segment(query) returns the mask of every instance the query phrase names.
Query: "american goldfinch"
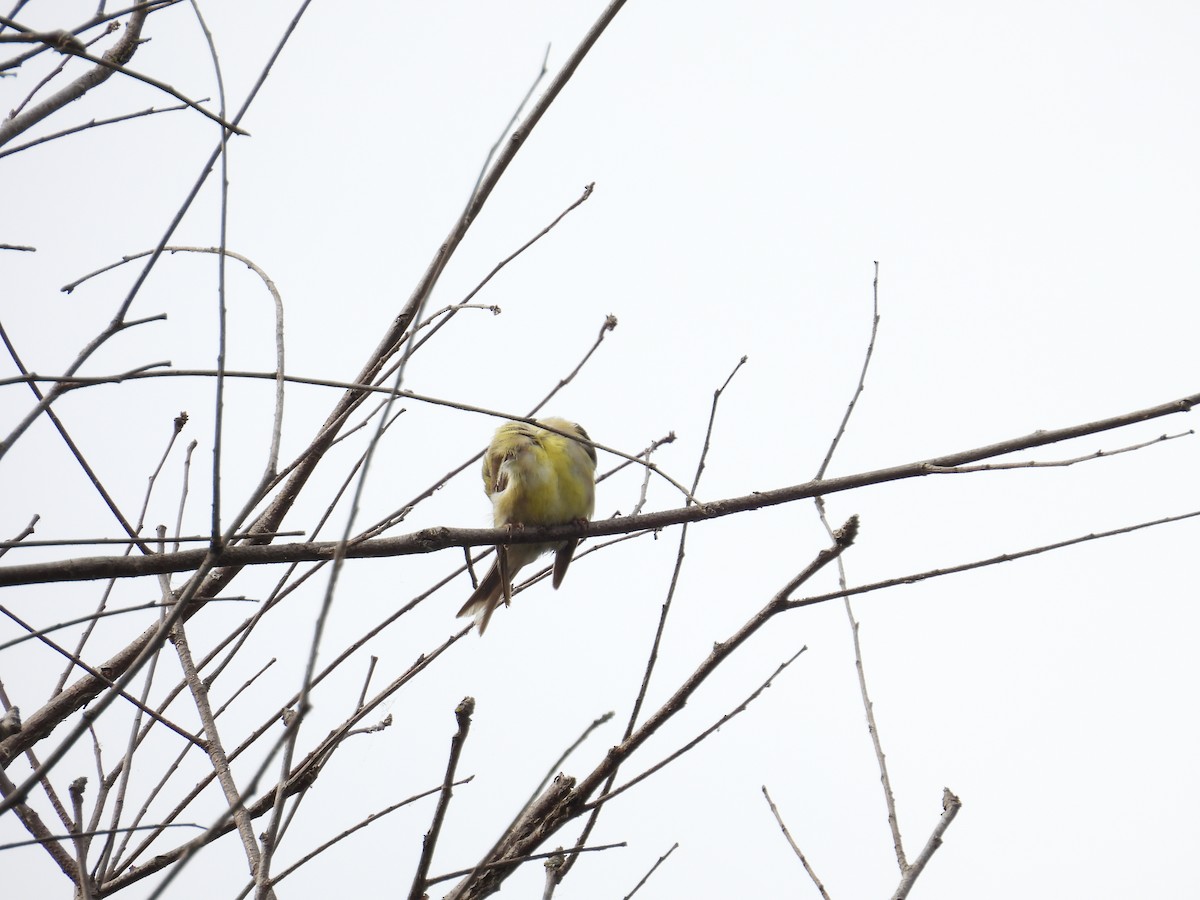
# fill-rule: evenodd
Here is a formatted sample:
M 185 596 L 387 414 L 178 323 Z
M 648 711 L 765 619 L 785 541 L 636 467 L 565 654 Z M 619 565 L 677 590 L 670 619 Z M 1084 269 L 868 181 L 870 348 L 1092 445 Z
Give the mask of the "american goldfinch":
M 586 521 L 593 515 L 596 453 L 592 446 L 562 435 L 574 434 L 587 441 L 589 436 L 581 426 L 560 418 L 547 418 L 538 422 L 563 434 L 522 422 L 510 422 L 498 428 L 484 456 L 482 471 L 485 491 L 492 501 L 494 526 L 518 529 L 528 526 L 550 526 Z M 555 551 L 552 585 L 559 588 L 578 542 L 574 539 L 561 542 L 498 545 L 495 561 L 457 616 L 475 616 L 481 636 L 502 599 L 506 606 L 511 600 L 512 580 L 518 571 L 546 552 Z

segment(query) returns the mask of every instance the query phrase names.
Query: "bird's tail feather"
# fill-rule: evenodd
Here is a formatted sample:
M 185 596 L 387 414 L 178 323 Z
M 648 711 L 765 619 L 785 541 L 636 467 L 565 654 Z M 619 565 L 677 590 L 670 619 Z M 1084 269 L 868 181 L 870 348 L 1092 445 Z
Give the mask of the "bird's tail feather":
M 504 592 L 503 580 L 498 566 L 494 563 L 480 582 L 479 585 L 459 611 L 457 617 L 475 616 L 479 634 L 483 634 L 492 615 L 501 602 Z
M 557 549 L 553 566 L 552 585 L 556 590 L 560 586 L 570 563 L 578 542 L 577 538 L 565 542 Z

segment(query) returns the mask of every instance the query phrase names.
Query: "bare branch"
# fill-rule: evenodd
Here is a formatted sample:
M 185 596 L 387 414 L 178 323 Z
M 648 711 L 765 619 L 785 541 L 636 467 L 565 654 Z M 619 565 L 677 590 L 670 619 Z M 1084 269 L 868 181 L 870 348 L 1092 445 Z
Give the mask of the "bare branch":
M 78 656 L 52 641 L 43 633 L 35 636 L 42 644 L 69 660 L 70 664 L 81 669 L 89 675 L 102 681 L 113 691 L 114 695 L 121 697 L 177 734 L 186 741 L 199 745 L 201 740 L 162 716 L 124 690 L 122 686 L 109 679 L 101 670 L 89 665 Z M 0 614 L 4 615 L 31 634 L 37 630 L 6 607 L 0 605 Z
M 824 900 L 829 900 L 829 896 L 820 880 L 790 833 L 768 791 L 767 787 L 763 784 L 762 791 L 771 811 L 789 844 L 793 850 Z
M 1200 516 L 1200 510 L 1121 527 L 1107 531 L 1091 533 L 1061 541 L 1024 550 L 1005 553 L 995 556 L 958 565 L 915 573 L 881 581 L 790 601 L 789 605 L 793 608 L 811 605 L 842 597 L 855 595 L 912 583 L 1030 557 L 1062 549 L 1077 544 L 1123 535 L 1139 530 L 1175 523 Z
M 140 42 L 141 30 L 148 14 L 144 8 L 132 13 L 124 33 L 114 46 L 101 57 L 92 57 L 66 40 L 51 45 L 61 52 L 75 54 L 93 62 L 93 67 L 69 85 L 41 103 L 14 117 L 0 123 L 0 145 L 4 144 L 83 95 L 109 78 L 114 70 L 118 69 L 132 58 Z M 11 27 L 20 27 L 10 21 L 5 21 Z
M 632 778 L 627 782 L 587 804 L 585 808 L 597 808 L 641 782 L 688 752 L 749 707 L 791 663 L 807 650 L 806 645 L 791 657 L 779 665 L 763 683 L 735 708 L 718 719 L 714 724 L 658 762 Z
M 484 871 L 514 862 L 519 863 L 541 859 L 547 859 L 559 855 L 572 855 L 580 853 L 605 851 L 606 850 L 627 847 L 627 841 L 608 844 L 574 848 L 567 850 L 560 848 L 553 851 L 532 854 L 516 859 L 487 864 L 476 868 L 459 870 L 441 875 L 428 879 L 427 884 L 431 885 L 444 881 L 469 875 L 477 871 Z
M 513 128 L 519 119 L 521 113 L 528 103 L 537 87 L 548 72 L 548 61 L 551 45 L 547 44 L 544 56 L 539 71 L 531 84 L 522 100 L 518 105 L 509 121 L 486 156 L 472 191 L 472 195 L 477 192 L 489 168 L 505 138 Z
M 74 858 L 65 850 L 60 842 L 65 838 L 52 834 L 34 808 L 22 800 L 13 804 L 13 811 L 26 831 L 32 836 L 32 840 L 23 843 L 37 843 L 43 847 L 57 866 L 73 883 L 77 883 L 79 872 Z M 0 769 L 0 795 L 7 800 L 15 795 L 17 788 L 4 771 Z M 0 846 L 1 851 L 7 846 Z
M 272 884 L 275 885 L 326 850 L 377 820 L 407 805 L 443 790 L 443 786 L 439 786 L 419 793 L 370 815 L 361 821 L 320 845 L 272 878 Z M 457 787 L 472 782 L 474 775 L 454 782 L 453 786 Z
M 777 592 L 766 605 L 726 641 L 715 643 L 711 652 L 677 690 L 626 739 L 610 749 L 602 761 L 581 781 L 561 774 L 543 796 L 527 813 L 510 838 L 504 841 L 479 878 L 469 877 L 449 895 L 456 900 L 486 896 L 495 892 L 516 867 L 516 860 L 531 852 L 566 824 L 588 810 L 589 800 L 602 785 L 610 782 L 613 773 L 662 726 L 681 710 L 699 687 L 730 655 L 771 619 L 785 609 L 788 596 L 836 558 L 853 543 L 857 533 L 857 517 L 852 517 L 838 532 L 833 546 L 821 551 L 808 565 Z M 497 861 L 503 864 L 493 868 L 490 864 Z
M 675 564 L 648 655 L 643 676 L 626 725 L 622 740 L 628 740 L 636 725 L 657 661 L 659 651 L 684 560 L 688 528 L 685 523 L 680 533 Z M 705 467 L 720 397 L 747 359 L 744 355 L 730 373 L 723 385 L 714 391 L 704 444 L 698 461 L 690 491 L 685 491 L 690 506 Z M 601 808 L 601 804 L 596 804 L 576 841 L 577 847 L 585 844 L 597 822 Z M 577 858 L 571 858 L 552 873 L 558 882 L 567 877 Z M 617 769 L 615 765 L 602 790 L 605 794 L 611 791 L 617 776 Z M 647 464 L 647 474 L 651 471 Z
M 0 558 L 14 547 L 21 546 L 27 536 L 34 533 L 37 524 L 40 519 L 40 514 L 35 514 L 25 528 L 9 541 L 5 542 L 0 542 Z M 30 546 L 33 542 L 25 545 Z
M 880 319 L 878 301 L 878 281 L 879 265 L 877 260 L 874 264 L 872 327 L 859 378 L 855 390 L 816 475 L 818 480 L 824 477 L 833 456 L 846 430 L 850 418 L 865 387 L 865 380 L 873 355 Z
M 77 836 L 88 837 L 102 836 L 111 833 L 113 829 L 98 829 L 100 830 L 84 831 L 74 834 L 49 835 L 42 837 L 0 844 L 0 851 L 41 844 L 47 841 L 55 841 L 70 840 Z M 119 832 L 128 832 L 140 830 L 146 830 L 161 827 L 157 825 L 144 825 L 146 826 L 128 827 L 115 829 Z M 199 824 L 191 823 L 176 823 L 165 827 L 176 828 L 203 828 Z
M 257 875 L 261 857 L 260 850 L 242 799 L 243 795 L 234 782 L 227 755 L 222 743 L 208 696 L 208 687 L 198 674 L 190 649 L 184 624 L 180 622 L 175 625 L 171 638 L 202 724 L 205 737 L 203 748 L 208 755 L 218 782 L 224 794 L 232 819 L 241 838 L 251 874 Z
M 430 528 L 409 535 L 355 543 L 346 550 L 346 558 L 368 558 L 420 554 L 455 547 L 560 541 L 567 539 L 622 534 L 711 519 L 853 489 L 869 485 L 925 476 L 940 467 L 952 466 L 1108 430 L 1167 415 L 1190 411 L 1200 400 L 1199 394 L 1184 399 L 1090 423 L 1035 433 L 994 444 L 920 461 L 665 511 L 593 522 L 523 530 Z M 45 563 L 0 566 L 0 586 L 138 576 L 193 571 L 208 551 L 184 551 L 129 559 L 105 557 L 82 558 Z M 265 563 L 330 560 L 339 542 L 315 542 L 307 544 L 293 544 L 227 547 L 214 556 L 218 565 L 236 567 Z M 1190 513 L 1072 540 L 1093 539 L 1191 517 Z M 844 595 L 837 592 L 819 597 L 823 600 Z M 1062 543 L 1037 550 L 1057 549 Z M 1025 552 L 996 560 L 1030 554 Z M 0 744 L 0 760 L 5 752 Z
M 467 625 L 431 651 L 423 654 L 402 674 L 385 687 L 340 725 L 293 768 L 284 781 L 283 792 L 285 796 L 291 796 L 313 783 L 330 757 L 355 725 L 403 686 L 424 671 L 450 647 L 468 633 L 473 626 Z M 104 893 L 110 894 L 163 869 L 184 858 L 197 847 L 208 843 L 233 829 L 233 823 L 224 818 L 194 841 L 186 845 L 161 853 L 140 866 L 134 867 L 127 862 L 121 873 L 103 885 Z M 268 789 L 257 801 L 246 806 L 250 818 L 257 818 L 273 810 L 279 794 L 279 785 Z M 269 729 L 277 725 L 278 717 L 273 716 L 227 755 L 231 763 Z M 195 786 L 163 821 L 167 823 L 180 814 L 211 781 L 214 776 L 210 773 Z M 135 859 L 147 849 L 157 835 L 153 834 L 132 853 L 130 860 Z M 284 704 L 285 708 L 297 702 L 298 694 Z M 262 765 L 266 766 L 274 754 L 268 754 Z M 312 683 L 319 683 L 320 675 Z
M 630 900 L 647 881 L 656 870 L 680 845 L 676 842 L 658 859 L 646 874 L 622 900 Z
M 7 149 L 0 152 L 0 159 L 45 143 L 67 136 L 107 125 L 163 113 L 178 111 L 188 108 L 185 103 L 180 105 L 161 108 L 150 107 L 140 111 L 102 119 L 92 119 L 86 123 L 68 128 L 27 142 Z M 0 244 L 0 249 L 11 249 L 36 250 L 31 247 L 8 247 Z
M 1139 450 L 1169 441 L 1194 435 L 1195 431 L 1190 429 L 1176 434 L 1163 434 L 1156 438 L 1136 443 L 1113 450 L 1097 450 L 1088 454 L 1059 460 L 1043 461 L 1025 461 L 1006 463 L 992 463 L 931 469 L 931 474 L 958 474 L 988 471 L 999 471 L 1017 469 L 1066 467 Z
M 468 734 L 475 705 L 474 697 L 465 697 L 454 710 L 458 728 L 452 739 L 443 784 L 430 828 L 424 837 L 422 849 L 414 875 L 409 894 L 409 900 L 421 900 L 428 885 L 427 877 L 433 854 L 452 794 L 455 773 L 462 749 Z
M 897 864 L 902 873 L 908 866 L 899 827 L 895 801 L 878 727 L 866 679 L 859 631 L 861 627 L 855 617 L 849 596 L 845 596 L 843 603 L 851 633 L 857 679 L 869 734 L 875 755 L 885 802 L 886 815 L 892 837 Z M 873 300 L 872 327 L 858 382 L 838 429 L 833 438 L 816 477 L 823 477 L 850 419 L 859 398 L 863 392 L 878 333 L 879 321 L 879 264 L 876 260 L 872 294 Z M 827 515 L 823 496 L 817 496 L 815 503 L 822 524 L 829 535 L 833 533 Z M 845 590 L 847 583 L 844 562 L 839 557 L 838 564 L 839 587 Z
M 449 307 L 447 313 L 430 332 L 417 341 L 405 352 L 404 359 L 411 357 L 418 350 L 438 331 L 454 317 L 458 310 L 471 306 L 470 302 L 491 280 L 497 273 L 555 228 L 565 217 L 585 202 L 592 194 L 595 183 L 588 183 L 581 196 L 560 213 L 554 220 L 507 257 L 500 261 L 466 297 L 456 305 Z M 573 378 L 578 368 L 565 380 L 559 383 L 559 389 Z M 616 324 L 616 318 L 610 316 L 611 325 L 606 330 L 611 330 Z M 414 334 L 429 322 L 421 322 L 414 330 Z M 393 370 L 389 369 L 380 375 L 380 380 Z M 498 307 L 491 307 L 496 315 L 502 311 Z M 586 356 L 580 364 L 580 369 L 586 361 Z M 401 365 L 403 361 L 395 365 Z
M 900 882 L 891 900 L 905 900 L 922 871 L 934 852 L 941 846 L 943 835 L 961 808 L 961 800 L 946 787 L 943 793 L 943 813 L 920 854 L 902 875 Z

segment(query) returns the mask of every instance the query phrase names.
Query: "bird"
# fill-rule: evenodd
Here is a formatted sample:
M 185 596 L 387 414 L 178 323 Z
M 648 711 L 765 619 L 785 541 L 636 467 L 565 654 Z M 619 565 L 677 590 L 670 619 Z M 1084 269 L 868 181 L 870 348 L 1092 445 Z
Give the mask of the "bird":
M 511 421 L 498 428 L 483 458 L 482 473 L 485 492 L 492 502 L 494 526 L 517 529 L 587 522 L 594 512 L 594 488 L 597 457 L 587 432 L 578 424 L 553 416 L 533 423 Z M 475 616 L 481 636 L 501 601 L 507 606 L 511 601 L 513 578 L 519 570 L 547 552 L 555 551 L 552 581 L 555 590 L 561 585 L 579 539 L 552 542 L 497 545 L 495 562 L 458 613 L 458 617 Z

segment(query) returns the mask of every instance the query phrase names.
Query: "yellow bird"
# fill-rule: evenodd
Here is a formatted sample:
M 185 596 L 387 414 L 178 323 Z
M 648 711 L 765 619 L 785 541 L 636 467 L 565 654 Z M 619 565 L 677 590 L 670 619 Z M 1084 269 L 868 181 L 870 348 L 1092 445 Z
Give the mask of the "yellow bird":
M 594 512 L 595 448 L 565 435 L 577 435 L 584 441 L 590 440 L 583 427 L 560 418 L 546 418 L 537 425 L 512 421 L 498 428 L 483 458 L 482 474 L 485 491 L 492 501 L 494 526 L 520 529 L 529 526 L 548 526 L 588 521 Z M 498 545 L 495 562 L 457 615 L 461 617 L 475 615 L 481 636 L 500 602 L 510 603 L 512 580 L 519 570 L 547 552 L 555 551 L 552 584 L 558 589 L 572 558 L 578 539 L 559 542 Z M 559 434 L 538 425 L 555 429 Z

